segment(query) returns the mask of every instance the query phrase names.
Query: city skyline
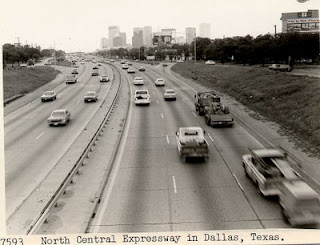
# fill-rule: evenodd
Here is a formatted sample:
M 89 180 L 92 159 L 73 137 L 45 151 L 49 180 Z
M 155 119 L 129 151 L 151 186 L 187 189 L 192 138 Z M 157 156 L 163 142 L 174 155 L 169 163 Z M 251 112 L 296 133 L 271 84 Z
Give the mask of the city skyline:
M 64 50 L 68 52 L 75 51 L 90 52 L 100 48 L 101 38 L 108 37 L 108 26 L 119 26 L 122 33 L 126 33 L 126 41 L 131 40 L 134 27 L 152 26 L 152 33 L 162 29 L 171 28 L 176 29 L 179 36 L 183 36 L 187 27 L 195 27 L 199 36 L 199 24 L 204 23 L 209 23 L 211 27 L 210 31 L 212 39 L 218 38 L 250 35 L 255 37 L 261 34 L 274 33 L 274 25 L 281 32 L 281 13 L 288 12 L 307 11 L 311 9 L 319 9 L 319 1 L 313 0 L 301 3 L 295 0 L 284 0 L 280 2 L 276 0 L 231 0 L 227 2 L 222 0 L 202 0 L 196 3 L 188 0 L 184 1 L 178 0 L 173 2 L 165 0 L 156 8 L 146 0 L 138 0 L 133 2 L 126 0 L 119 2 L 112 0 L 77 1 L 73 0 L 66 2 L 59 0 L 54 2 L 46 0 L 33 0 L 26 2 L 15 0 L 3 4 L 1 16 L 1 43 L 16 43 L 19 39 L 22 45 L 29 44 L 38 45 L 42 48 L 54 48 Z M 141 13 L 137 14 L 140 9 L 144 9 Z M 19 8 L 16 7 L 19 2 Z

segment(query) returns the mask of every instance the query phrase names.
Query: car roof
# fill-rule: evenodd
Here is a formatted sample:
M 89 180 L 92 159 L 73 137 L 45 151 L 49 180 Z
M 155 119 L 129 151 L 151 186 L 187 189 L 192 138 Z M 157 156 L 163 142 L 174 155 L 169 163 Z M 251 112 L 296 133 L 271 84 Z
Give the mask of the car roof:
M 251 151 L 258 156 L 263 158 L 264 157 L 284 157 L 284 153 L 276 149 L 256 149 Z
M 56 112 L 66 112 L 68 110 L 66 109 L 57 109 L 55 110 L 51 113 Z
M 148 90 L 147 89 L 143 89 L 141 90 L 135 90 L 135 93 L 140 92 L 148 92 Z

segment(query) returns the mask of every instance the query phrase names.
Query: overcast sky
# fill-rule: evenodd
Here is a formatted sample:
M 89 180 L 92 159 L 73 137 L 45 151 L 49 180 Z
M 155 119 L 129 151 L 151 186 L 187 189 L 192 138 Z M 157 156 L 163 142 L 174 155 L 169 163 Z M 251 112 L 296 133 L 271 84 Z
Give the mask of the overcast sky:
M 319 9 L 320 0 L 310 0 L 304 3 L 300 3 L 296 0 L 159 0 L 50 0 L 1 0 L 0 32 L 1 43 L 16 43 L 19 36 L 21 44 L 35 44 L 40 45 L 42 49 L 55 47 L 66 51 L 93 51 L 100 47 L 100 39 L 108 36 L 108 26 L 117 25 L 121 32 L 127 32 L 127 39 L 130 44 L 134 27 L 152 26 L 152 32 L 158 31 L 163 28 L 174 28 L 179 32 L 185 32 L 185 27 L 196 27 L 198 35 L 200 23 L 211 23 L 211 38 L 216 38 L 251 35 L 255 37 L 260 34 L 274 33 L 274 25 L 278 26 L 276 31 L 281 32 L 281 13 L 290 12 L 306 11 L 310 9 Z

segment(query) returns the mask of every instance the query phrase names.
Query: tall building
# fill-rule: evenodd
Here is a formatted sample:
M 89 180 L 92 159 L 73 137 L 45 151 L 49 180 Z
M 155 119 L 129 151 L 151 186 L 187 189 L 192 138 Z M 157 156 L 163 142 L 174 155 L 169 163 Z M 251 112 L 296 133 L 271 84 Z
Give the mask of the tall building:
M 134 28 L 134 30 L 132 40 L 132 47 L 135 48 L 139 48 L 143 46 L 143 28 Z
M 120 36 L 122 40 L 122 45 L 121 46 L 125 47 L 127 45 L 126 38 L 126 33 L 124 33 L 120 32 Z
M 147 47 L 151 47 L 152 45 L 152 27 L 150 26 L 145 26 L 143 29 L 143 45 Z
M 282 32 L 285 33 L 291 32 L 308 33 L 314 33 L 319 32 L 319 10 L 309 10 L 306 12 L 296 12 L 282 13 L 281 22 L 282 20 Z
M 107 47 L 107 38 L 101 38 L 100 45 L 100 49 L 106 49 Z
M 211 38 L 211 30 L 210 32 L 211 27 L 210 23 L 201 23 L 199 26 L 199 36 L 205 38 Z
M 194 27 L 187 27 L 185 33 L 186 31 L 186 43 L 191 44 L 194 39 L 196 36 L 196 28 Z
M 113 47 L 113 40 L 114 38 L 119 36 L 120 34 L 119 26 L 110 26 L 108 27 L 109 35 L 109 39 L 112 46 L 110 47 Z

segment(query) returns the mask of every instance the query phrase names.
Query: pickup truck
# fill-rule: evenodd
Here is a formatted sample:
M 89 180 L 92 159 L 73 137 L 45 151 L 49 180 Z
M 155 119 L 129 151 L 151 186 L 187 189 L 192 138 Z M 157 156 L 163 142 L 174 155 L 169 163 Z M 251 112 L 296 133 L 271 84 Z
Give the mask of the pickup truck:
M 144 89 L 140 90 L 136 90 L 134 94 L 134 97 L 135 105 L 149 105 L 150 103 L 150 96 L 148 90 Z
M 180 157 L 199 157 L 208 158 L 209 156 L 209 151 L 208 144 L 204 136 L 205 132 L 202 128 L 198 127 L 180 127 L 178 132 L 177 130 L 176 134 L 176 138 L 178 149 L 178 150 Z
M 280 193 L 280 188 L 284 181 L 296 181 L 301 180 L 300 176 L 291 168 L 287 160 L 286 154 L 280 150 L 276 149 L 259 149 L 253 150 L 249 149 L 251 154 L 246 154 L 242 156 L 242 162 L 246 176 L 251 178 L 253 182 L 257 185 L 260 193 L 264 196 L 278 196 Z

